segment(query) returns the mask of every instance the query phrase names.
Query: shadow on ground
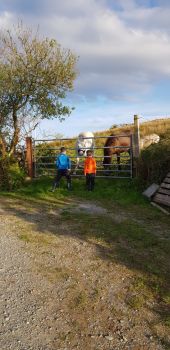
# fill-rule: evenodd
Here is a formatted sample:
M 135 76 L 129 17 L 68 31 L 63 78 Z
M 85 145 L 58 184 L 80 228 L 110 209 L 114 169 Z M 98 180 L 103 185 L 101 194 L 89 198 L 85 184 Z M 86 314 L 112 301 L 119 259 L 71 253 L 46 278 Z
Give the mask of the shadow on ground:
M 55 198 L 55 204 L 52 197 L 48 202 L 40 200 L 28 200 L 25 202 L 20 199 L 3 198 L 1 202 L 1 208 L 8 214 L 16 217 L 32 225 L 32 229 L 38 233 L 59 236 L 63 235 L 77 238 L 95 245 L 96 251 L 96 255 L 101 259 L 107 260 L 111 263 L 121 264 L 134 271 L 135 276 L 132 282 L 131 289 L 133 292 L 127 301 L 130 307 L 137 309 L 146 305 L 146 301 L 150 298 L 155 301 L 151 308 L 159 317 L 160 321 L 166 327 L 170 327 L 170 311 L 169 307 L 170 297 L 169 293 L 170 287 L 170 266 L 169 262 L 170 240 L 169 233 L 170 219 L 163 216 L 159 216 L 159 220 L 152 217 L 139 217 L 135 212 L 127 213 L 118 213 L 120 208 L 115 208 L 98 212 L 92 210 L 88 212 L 81 207 L 77 210 L 79 206 L 80 202 L 70 197 L 65 200 Z M 161 338 L 163 344 L 167 349 L 170 344 L 166 339 Z

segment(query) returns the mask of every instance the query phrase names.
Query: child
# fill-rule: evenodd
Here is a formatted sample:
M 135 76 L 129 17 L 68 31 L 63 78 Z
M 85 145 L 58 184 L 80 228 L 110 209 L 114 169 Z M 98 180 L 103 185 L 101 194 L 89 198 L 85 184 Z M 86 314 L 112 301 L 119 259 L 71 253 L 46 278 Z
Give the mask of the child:
M 88 150 L 87 153 L 87 157 L 84 164 L 84 174 L 86 177 L 86 186 L 88 191 L 93 191 L 95 183 L 96 167 L 96 161 L 93 157 L 93 154 L 91 150 Z
M 66 154 L 66 149 L 65 147 L 61 147 L 60 151 L 60 155 L 57 157 L 56 161 L 57 173 L 55 178 L 53 187 L 52 192 L 58 187 L 59 187 L 59 183 L 62 177 L 65 176 L 67 180 L 67 189 L 70 190 L 71 190 L 71 177 L 70 173 L 71 169 L 71 163 L 70 159 Z

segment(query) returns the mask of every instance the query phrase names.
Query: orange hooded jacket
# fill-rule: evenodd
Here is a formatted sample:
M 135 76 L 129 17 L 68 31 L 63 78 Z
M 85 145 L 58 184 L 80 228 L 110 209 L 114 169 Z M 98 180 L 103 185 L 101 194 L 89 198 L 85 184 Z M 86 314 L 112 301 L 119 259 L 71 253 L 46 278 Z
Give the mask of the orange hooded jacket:
M 87 157 L 84 164 L 84 175 L 92 173 L 96 174 L 96 160 L 92 157 Z

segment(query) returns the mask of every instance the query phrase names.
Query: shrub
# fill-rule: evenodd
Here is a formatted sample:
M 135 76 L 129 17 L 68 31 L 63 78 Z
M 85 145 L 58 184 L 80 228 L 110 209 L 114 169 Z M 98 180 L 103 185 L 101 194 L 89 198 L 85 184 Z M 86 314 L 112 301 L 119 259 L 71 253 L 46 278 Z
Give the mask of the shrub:
M 138 164 L 138 168 L 139 172 L 138 172 L 140 180 L 145 182 L 145 184 L 150 184 L 154 182 L 158 183 L 159 185 L 170 169 L 170 134 L 167 134 L 167 137 L 163 139 L 157 144 L 152 145 L 146 149 L 142 151 L 139 160 Z
M 24 170 L 20 168 L 17 162 L 8 158 L 0 158 L 0 189 L 3 190 L 10 190 L 14 189 L 18 187 L 23 183 L 25 175 Z

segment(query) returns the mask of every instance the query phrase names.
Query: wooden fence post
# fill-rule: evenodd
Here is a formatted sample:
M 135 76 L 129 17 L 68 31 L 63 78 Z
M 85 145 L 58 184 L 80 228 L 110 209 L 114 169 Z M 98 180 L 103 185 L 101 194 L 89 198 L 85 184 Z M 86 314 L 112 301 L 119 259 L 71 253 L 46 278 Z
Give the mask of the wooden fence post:
M 134 176 L 137 176 L 138 172 L 138 160 L 140 153 L 140 136 L 139 121 L 139 117 L 138 115 L 134 115 L 134 126 L 133 143 L 133 172 Z
M 140 137 L 139 122 L 139 117 L 138 115 L 134 115 L 134 138 L 133 145 L 134 149 L 133 150 L 134 158 L 138 158 L 140 153 Z
M 34 174 L 33 167 L 33 155 L 32 142 L 32 138 L 30 137 L 26 137 L 26 160 L 28 172 L 28 176 L 32 178 L 33 178 Z

